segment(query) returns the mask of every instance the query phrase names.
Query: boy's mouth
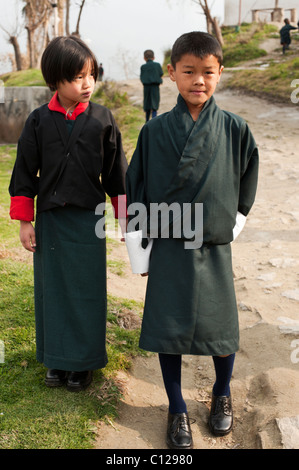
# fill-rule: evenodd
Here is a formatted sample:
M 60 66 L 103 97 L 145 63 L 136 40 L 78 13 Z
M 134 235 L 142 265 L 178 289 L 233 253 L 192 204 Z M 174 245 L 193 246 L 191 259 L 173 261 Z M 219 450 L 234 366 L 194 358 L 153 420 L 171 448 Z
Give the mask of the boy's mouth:
M 197 96 L 199 96 L 205 93 L 205 90 L 191 90 L 191 93 Z

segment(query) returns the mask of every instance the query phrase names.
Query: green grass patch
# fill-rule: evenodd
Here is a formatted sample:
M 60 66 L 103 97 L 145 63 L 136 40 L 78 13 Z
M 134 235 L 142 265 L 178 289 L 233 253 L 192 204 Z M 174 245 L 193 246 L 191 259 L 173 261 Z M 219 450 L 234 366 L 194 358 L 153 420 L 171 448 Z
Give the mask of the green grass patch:
M 267 52 L 260 47 L 261 42 L 274 34 L 278 30 L 274 25 L 262 24 L 242 24 L 239 30 L 231 27 L 226 27 L 222 28 L 222 32 L 224 41 L 223 51 L 224 67 L 234 67 L 247 61 L 256 59 L 267 55 Z
M 47 86 L 43 78 L 41 71 L 38 69 L 28 69 L 25 70 L 7 73 L 0 76 L 1 80 L 4 82 L 4 86 L 9 87 L 16 87 L 39 86 Z
M 269 67 L 263 70 L 249 69 L 237 71 L 234 71 L 230 79 L 227 80 L 226 86 L 243 90 L 243 91 L 253 93 L 258 96 L 267 98 L 286 103 L 291 103 L 290 99 L 291 93 L 295 90 L 291 86 L 292 81 L 299 78 L 299 58 L 290 58 L 281 63 L 270 63 Z

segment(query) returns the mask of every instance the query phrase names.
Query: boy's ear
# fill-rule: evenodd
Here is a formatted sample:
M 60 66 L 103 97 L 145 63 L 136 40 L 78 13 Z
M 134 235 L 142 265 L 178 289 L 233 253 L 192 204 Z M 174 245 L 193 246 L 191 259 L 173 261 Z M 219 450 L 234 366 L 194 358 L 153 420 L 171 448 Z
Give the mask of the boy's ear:
M 176 81 L 175 75 L 175 71 L 174 67 L 171 64 L 167 64 L 167 68 L 169 76 L 172 81 Z
M 219 78 L 217 83 L 219 83 L 221 77 L 222 71 L 223 73 L 224 66 L 221 66 L 219 72 Z

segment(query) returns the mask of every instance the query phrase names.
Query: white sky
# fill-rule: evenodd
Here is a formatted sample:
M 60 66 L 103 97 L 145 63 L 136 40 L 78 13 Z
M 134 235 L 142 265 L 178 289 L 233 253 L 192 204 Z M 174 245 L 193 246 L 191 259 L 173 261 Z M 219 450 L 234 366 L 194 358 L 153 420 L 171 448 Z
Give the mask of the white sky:
M 193 0 L 87 0 L 83 10 L 80 26 L 81 38 L 87 42 L 97 57 L 99 61 L 103 63 L 106 78 L 117 80 L 138 77 L 140 67 L 143 62 L 143 50 L 148 49 L 154 49 L 156 60 L 162 63 L 164 50 L 171 48 L 177 37 L 186 32 L 197 30 L 206 30 L 205 18 L 198 4 Z M 15 0 L 0 0 L 0 9 L 1 13 L 0 22 L 7 30 L 12 31 L 15 24 L 16 13 Z M 223 20 L 224 0 L 210 0 L 213 15 Z M 0 30 L 0 55 L 13 52 L 13 48 L 7 42 L 5 33 Z M 24 32 L 20 38 L 22 53 L 26 47 L 26 33 Z M 76 15 L 73 15 L 70 27 L 72 32 L 75 28 Z M 0 63 L 0 73 L 9 72 Z M 124 63 L 128 69 L 125 73 Z M 16 3 L 22 4 L 20 0 Z M 73 4 L 78 3 L 72 0 Z M 73 12 L 76 13 L 75 6 Z

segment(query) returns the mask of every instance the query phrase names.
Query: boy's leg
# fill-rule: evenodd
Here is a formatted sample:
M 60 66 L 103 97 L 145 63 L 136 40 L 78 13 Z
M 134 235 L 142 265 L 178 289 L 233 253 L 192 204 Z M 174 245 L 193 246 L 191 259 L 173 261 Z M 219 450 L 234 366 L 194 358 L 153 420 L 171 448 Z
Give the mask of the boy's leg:
M 157 110 L 152 110 L 152 118 L 155 118 L 157 115 Z
M 167 443 L 170 448 L 175 449 L 190 449 L 193 445 L 190 425 L 186 404 L 182 396 L 181 385 L 181 355 L 160 354 L 159 355 L 160 364 L 166 391 L 169 401 L 169 408 L 167 430 Z
M 223 357 L 219 356 L 213 356 L 213 360 L 216 374 L 216 380 L 213 387 L 211 410 L 209 419 L 209 423 L 212 433 L 219 436 L 227 434 L 231 431 L 233 422 L 233 416 L 230 392 L 230 384 L 235 358 L 235 354 Z
M 187 410 L 185 402 L 182 396 L 181 385 L 181 355 L 163 354 L 159 353 L 159 358 L 163 379 L 166 391 L 169 401 L 169 411 L 171 414 L 180 413 L 186 413 Z
M 234 363 L 235 358 L 235 354 L 231 354 L 231 355 L 223 357 L 219 356 L 213 356 L 214 368 L 215 366 L 216 379 L 215 383 L 213 387 L 213 392 L 215 396 L 230 396 L 230 384 Z

